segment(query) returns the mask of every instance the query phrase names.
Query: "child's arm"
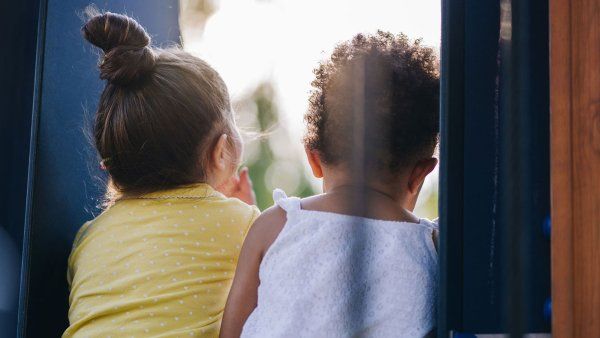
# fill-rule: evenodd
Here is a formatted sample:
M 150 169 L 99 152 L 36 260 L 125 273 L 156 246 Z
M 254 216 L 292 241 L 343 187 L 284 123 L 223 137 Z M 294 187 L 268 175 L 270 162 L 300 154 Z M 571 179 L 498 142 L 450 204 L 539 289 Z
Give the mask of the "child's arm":
M 268 209 L 260 215 L 254 223 L 249 231 L 242 248 L 232 287 L 229 294 L 224 313 L 220 334 L 220 338 L 239 337 L 242 331 L 243 326 L 254 309 L 257 305 L 257 293 L 260 282 L 259 277 L 259 267 L 264 254 L 276 238 L 286 222 L 286 213 L 280 208 L 275 206 Z

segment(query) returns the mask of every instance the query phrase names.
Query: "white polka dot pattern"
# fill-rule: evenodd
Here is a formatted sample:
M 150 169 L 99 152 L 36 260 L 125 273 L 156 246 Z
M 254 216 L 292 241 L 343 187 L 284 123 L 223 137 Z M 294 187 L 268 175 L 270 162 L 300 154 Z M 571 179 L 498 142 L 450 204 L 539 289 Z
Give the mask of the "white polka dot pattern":
M 222 313 L 240 251 L 238 247 L 242 242 L 249 226 L 258 215 L 258 210 L 235 199 L 228 199 L 205 184 L 173 190 L 153 194 L 148 198 L 122 200 L 92 221 L 85 224 L 78 234 L 69 261 L 69 277 L 71 284 L 69 319 L 70 325 L 63 337 L 149 337 L 153 336 L 170 337 L 185 336 L 218 337 Z

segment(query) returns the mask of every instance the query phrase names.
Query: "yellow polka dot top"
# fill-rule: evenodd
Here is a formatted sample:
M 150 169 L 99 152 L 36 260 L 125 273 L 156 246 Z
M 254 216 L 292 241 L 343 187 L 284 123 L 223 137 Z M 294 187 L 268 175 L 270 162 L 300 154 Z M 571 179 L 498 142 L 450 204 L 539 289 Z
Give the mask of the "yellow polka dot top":
M 69 260 L 68 278 L 70 285 L 69 326 L 62 337 L 218 337 L 223 312 L 243 240 L 249 227 L 259 214 L 259 210 L 236 199 L 226 197 L 204 183 L 193 186 L 144 195 L 140 198 L 120 200 L 99 216 L 82 227 L 75 240 Z

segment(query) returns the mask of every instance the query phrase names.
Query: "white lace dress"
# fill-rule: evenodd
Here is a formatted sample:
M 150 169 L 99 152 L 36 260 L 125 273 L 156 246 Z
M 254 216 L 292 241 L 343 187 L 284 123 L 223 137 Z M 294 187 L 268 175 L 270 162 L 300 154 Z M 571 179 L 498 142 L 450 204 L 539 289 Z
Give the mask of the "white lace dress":
M 318 211 L 302 210 L 298 198 L 289 198 L 280 190 L 275 190 L 274 195 L 275 202 L 287 212 L 287 221 L 279 235 L 266 253 L 260 266 L 260 285 L 258 291 L 258 304 L 243 327 L 242 337 L 423 337 L 435 327 L 438 259 L 432 236 L 438 225 L 426 220 L 416 223 L 385 221 Z

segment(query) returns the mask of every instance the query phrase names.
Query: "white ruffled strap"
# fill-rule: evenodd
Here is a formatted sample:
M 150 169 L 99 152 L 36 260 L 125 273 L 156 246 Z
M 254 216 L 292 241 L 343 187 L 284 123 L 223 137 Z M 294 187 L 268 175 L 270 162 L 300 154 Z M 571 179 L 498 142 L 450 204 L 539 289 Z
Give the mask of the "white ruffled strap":
M 301 209 L 300 199 L 296 197 L 288 197 L 283 190 L 279 189 L 275 189 L 273 192 L 273 199 L 276 204 L 287 212 L 296 211 Z

